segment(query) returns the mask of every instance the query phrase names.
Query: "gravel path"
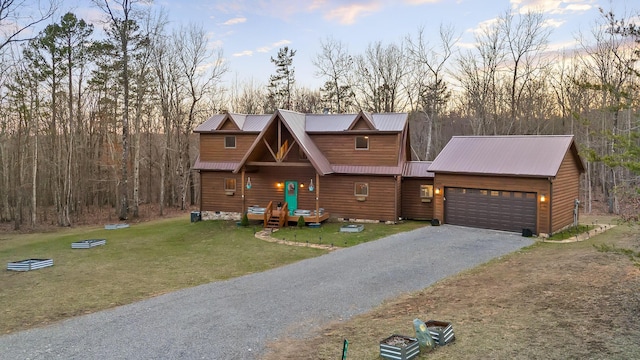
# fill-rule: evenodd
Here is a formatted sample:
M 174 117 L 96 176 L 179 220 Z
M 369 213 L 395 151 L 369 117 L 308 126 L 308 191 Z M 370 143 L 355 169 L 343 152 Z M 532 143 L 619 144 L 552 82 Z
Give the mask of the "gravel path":
M 427 227 L 348 248 L 279 268 L 226 281 L 207 284 L 109 310 L 67 320 L 44 328 L 34 329 L 0 337 L 0 359 L 257 359 L 264 350 L 265 343 L 286 336 L 302 336 L 330 321 L 344 319 L 364 312 L 402 293 L 422 289 L 441 279 L 531 244 L 533 240 L 510 233 L 450 226 Z

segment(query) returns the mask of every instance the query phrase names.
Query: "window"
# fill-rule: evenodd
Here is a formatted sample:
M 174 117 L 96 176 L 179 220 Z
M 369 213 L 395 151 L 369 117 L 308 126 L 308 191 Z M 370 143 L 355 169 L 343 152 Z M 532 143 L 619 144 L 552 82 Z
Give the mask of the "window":
M 354 192 L 355 196 L 368 196 L 368 183 L 357 182 L 356 184 L 355 182 Z
M 225 178 L 224 181 L 224 188 L 225 192 L 235 192 L 236 190 L 236 179 L 234 178 Z
M 355 141 L 355 149 L 358 150 L 368 150 L 369 148 L 369 137 L 367 136 L 356 136 Z
M 234 136 L 225 136 L 224 140 L 225 148 L 236 148 L 236 137 Z
M 420 197 L 423 198 L 432 198 L 433 196 L 433 185 L 420 185 Z

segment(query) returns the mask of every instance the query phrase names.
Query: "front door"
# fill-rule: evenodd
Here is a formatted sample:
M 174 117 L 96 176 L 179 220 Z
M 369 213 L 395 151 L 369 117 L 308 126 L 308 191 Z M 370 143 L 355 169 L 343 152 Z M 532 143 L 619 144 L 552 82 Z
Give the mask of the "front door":
M 291 216 L 297 208 L 298 185 L 298 181 L 285 181 L 285 202 L 287 202 Z

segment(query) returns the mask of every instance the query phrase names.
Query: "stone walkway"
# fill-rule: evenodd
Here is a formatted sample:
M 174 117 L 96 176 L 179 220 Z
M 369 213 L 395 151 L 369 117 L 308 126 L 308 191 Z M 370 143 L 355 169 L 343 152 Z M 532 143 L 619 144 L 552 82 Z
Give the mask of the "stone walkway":
M 308 247 L 327 250 L 331 251 L 336 250 L 342 248 L 331 245 L 319 244 L 296 242 L 278 239 L 271 236 L 272 232 L 271 230 L 264 230 L 255 233 L 255 237 L 259 239 L 264 241 L 286 245 L 302 247 Z

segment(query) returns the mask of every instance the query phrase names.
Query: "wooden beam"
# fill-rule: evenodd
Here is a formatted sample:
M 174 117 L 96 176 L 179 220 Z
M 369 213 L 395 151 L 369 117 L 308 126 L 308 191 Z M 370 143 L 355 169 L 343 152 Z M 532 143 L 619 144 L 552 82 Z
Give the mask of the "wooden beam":
M 300 162 L 248 162 L 247 165 L 254 166 L 261 166 L 280 167 L 284 167 L 288 166 L 295 167 L 312 167 L 312 163 Z
M 277 159 L 276 155 L 273 151 L 268 143 L 264 137 L 262 139 L 267 148 L 271 154 L 274 160 L 277 161 Z
M 245 169 L 246 168 L 242 167 L 241 174 L 241 184 L 242 188 L 241 189 L 242 209 L 241 214 L 244 215 L 246 207 L 245 204 Z

